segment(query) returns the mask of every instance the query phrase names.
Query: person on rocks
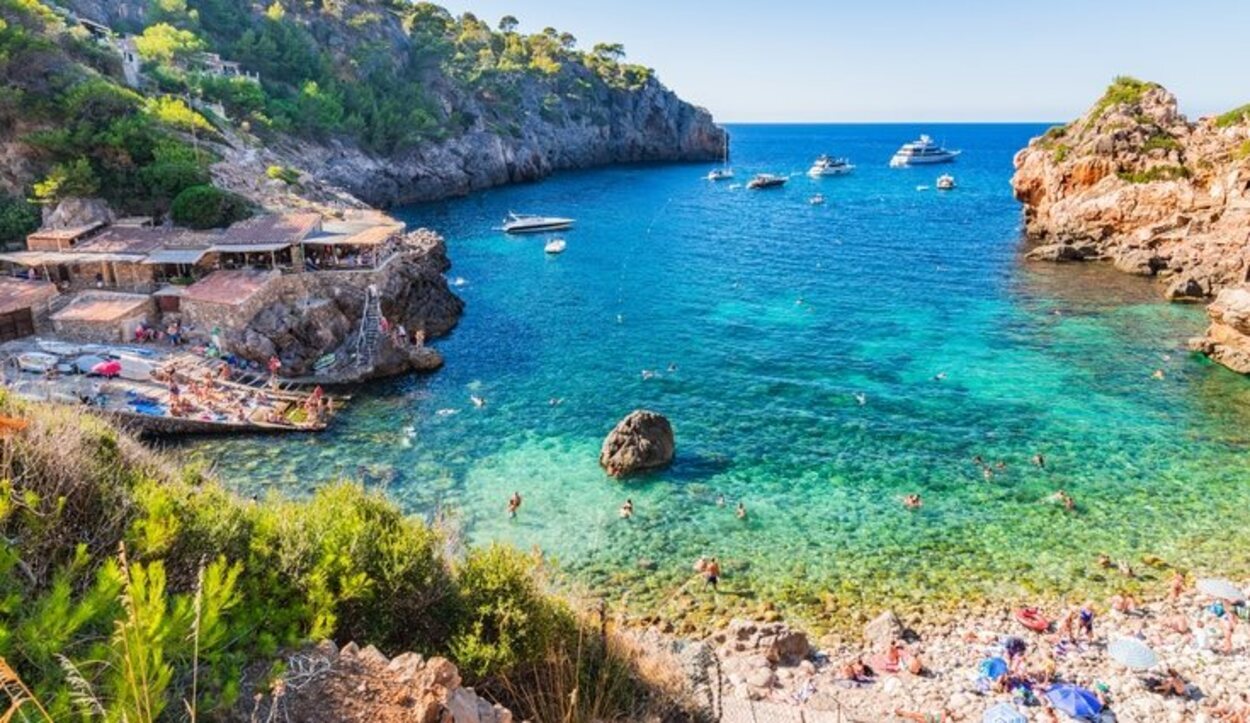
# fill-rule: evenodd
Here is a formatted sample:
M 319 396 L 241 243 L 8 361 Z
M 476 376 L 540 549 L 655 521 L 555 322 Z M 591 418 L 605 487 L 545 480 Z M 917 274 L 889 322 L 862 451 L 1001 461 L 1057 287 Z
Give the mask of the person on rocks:
M 1178 600 L 1185 589 L 1186 583 L 1185 575 L 1181 571 L 1177 570 L 1173 575 L 1170 582 L 1170 596 L 1173 601 Z
M 895 716 L 917 723 L 945 723 L 960 720 L 956 715 L 948 710 L 944 709 L 937 713 L 926 713 L 896 709 L 894 712 Z
M 1042 706 L 1039 712 L 1039 723 L 1060 723 L 1060 720 L 1054 709 L 1047 698 L 1042 698 Z
M 740 501 L 737 506 L 736 511 L 736 515 L 737 519 L 741 520 L 745 520 L 747 517 L 747 511 L 743 502 Z
M 703 571 L 705 582 L 705 587 L 710 586 L 714 592 L 718 590 L 718 583 L 721 572 L 717 557 L 711 557 Z
M 1115 594 L 1110 599 L 1110 609 L 1115 612 L 1125 615 L 1130 615 L 1137 609 L 1137 600 L 1131 593 Z
M 522 503 L 522 498 L 519 491 L 514 491 L 514 493 L 509 500 L 507 508 L 509 518 L 515 519 L 518 511 Z
M 270 385 L 276 389 L 278 382 L 277 372 L 282 368 L 282 361 L 275 355 L 271 355 L 267 362 L 267 369 L 270 375 Z
M 627 499 L 620 509 L 619 514 L 622 519 L 628 519 L 632 518 L 634 511 L 634 506 L 631 499 L 627 497 Z
M 1093 629 L 1096 610 L 1092 602 L 1086 602 L 1078 611 L 1079 632 L 1085 636 L 1088 640 L 1093 641 Z
M 858 658 L 843 664 L 839 669 L 839 677 L 845 680 L 855 683 L 867 682 L 871 677 L 871 671 L 865 664 L 862 658 Z

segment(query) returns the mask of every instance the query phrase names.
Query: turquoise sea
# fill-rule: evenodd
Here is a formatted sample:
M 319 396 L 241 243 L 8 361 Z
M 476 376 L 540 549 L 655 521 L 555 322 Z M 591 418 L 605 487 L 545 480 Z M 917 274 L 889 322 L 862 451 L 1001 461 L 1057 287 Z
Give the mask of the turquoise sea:
M 431 226 L 446 235 L 466 313 L 453 335 L 437 342 L 447 367 L 432 375 L 391 380 L 362 389 L 329 433 L 309 437 L 209 440 L 190 449 L 243 491 L 304 494 L 335 476 L 360 477 L 420 516 L 446 509 L 467 540 L 537 546 L 589 589 L 665 611 L 699 555 L 719 555 L 727 568 L 725 601 L 774 600 L 797 611 L 941 605 L 960 600 L 1096 594 L 1152 581 L 1146 555 L 1205 571 L 1250 572 L 1250 381 L 1186 352 L 1185 341 L 1205 326 L 1202 308 L 1165 304 L 1153 284 L 1103 267 L 1039 265 L 1022 261 L 1021 214 L 1009 187 L 1012 157 L 1043 125 L 731 125 L 735 183 L 702 180 L 710 165 L 645 165 L 561 174 L 545 181 L 397 211 L 409 224 Z M 617 420 L 638 406 L 666 413 L 676 429 L 679 456 L 670 470 L 624 483 L 607 479 L 596 464 L 599 444 Z M 508 210 L 576 217 L 564 255 L 544 255 L 544 237 L 508 237 L 494 230 Z M 924 131 L 964 154 L 944 168 L 889 169 L 893 149 Z M 816 154 L 848 155 L 857 169 L 848 177 L 813 180 L 801 175 Z M 1146 578 L 1132 583 L 1093 564 L 1097 552 L 1131 561 Z M 758 171 L 796 174 L 782 190 L 750 192 L 739 185 Z M 1075 514 L 1041 501 L 1060 487 L 1076 497 Z M 959 189 L 945 194 L 931 188 L 942 171 L 956 175 Z M 515 489 L 525 500 L 518 519 L 507 519 L 504 504 Z M 1007 465 L 987 483 L 972 457 Z M 909 492 L 923 495 L 923 509 L 908 512 L 898 499 Z M 619 520 L 616 509 L 629 496 L 636 505 L 635 519 Z M 732 514 L 740 499 L 750 511 L 745 523 Z M 1044 470 L 1029 463 L 1035 453 L 1045 454 Z M 827 205 L 807 203 L 819 191 Z

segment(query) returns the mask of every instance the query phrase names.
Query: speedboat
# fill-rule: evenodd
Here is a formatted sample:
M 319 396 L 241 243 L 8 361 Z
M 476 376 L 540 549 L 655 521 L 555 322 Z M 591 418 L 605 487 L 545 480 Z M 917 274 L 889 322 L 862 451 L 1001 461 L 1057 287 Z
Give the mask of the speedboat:
M 762 173 L 757 175 L 747 184 L 747 188 L 755 190 L 761 189 L 781 187 L 788 181 L 788 177 L 772 174 Z
M 727 132 L 724 132 L 724 144 L 722 158 L 722 166 L 709 172 L 705 178 L 710 181 L 718 181 L 732 179 L 734 176 L 734 170 L 728 165 L 729 157 L 729 137 Z
M 553 255 L 562 253 L 566 248 L 566 241 L 563 239 L 553 239 L 544 246 L 545 253 Z
M 952 162 L 962 151 L 945 149 L 936 143 L 927 135 L 921 135 L 918 140 L 904 144 L 892 157 L 889 164 L 892 167 L 902 167 L 918 165 Z
M 809 204 L 814 205 L 823 205 L 825 202 L 825 197 L 820 193 L 814 195 L 809 198 Z
M 807 176 L 816 177 L 835 176 L 849 174 L 855 167 L 845 158 L 837 158 L 826 155 L 820 155 L 807 172 Z
M 942 174 L 937 180 L 935 185 L 938 190 L 952 190 L 956 187 L 956 183 L 954 177 L 948 174 Z
M 535 215 L 521 214 L 509 212 L 508 216 L 503 223 L 502 230 L 508 233 L 537 233 L 569 229 L 574 223 L 574 219 L 558 217 L 548 217 Z

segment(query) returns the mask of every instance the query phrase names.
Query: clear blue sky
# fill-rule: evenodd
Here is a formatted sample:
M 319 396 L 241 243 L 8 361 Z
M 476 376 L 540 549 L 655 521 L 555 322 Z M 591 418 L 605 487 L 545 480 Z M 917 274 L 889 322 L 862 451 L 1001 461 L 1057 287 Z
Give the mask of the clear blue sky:
M 575 34 L 584 48 L 601 41 L 623 42 L 630 60 L 656 68 L 661 79 L 685 98 L 711 109 L 718 121 L 1065 120 L 1090 106 L 1113 76 L 1125 73 L 1162 83 L 1178 96 L 1183 111 L 1193 116 L 1225 110 L 1250 101 L 1250 0 L 1193 0 L 1186 2 L 1147 0 L 1050 0 L 1045 2 L 949 0 L 933 2 L 905 0 L 701 0 L 458 0 L 442 3 L 455 14 L 468 10 L 493 24 L 506 13 L 517 16 L 528 33 L 549 25 Z

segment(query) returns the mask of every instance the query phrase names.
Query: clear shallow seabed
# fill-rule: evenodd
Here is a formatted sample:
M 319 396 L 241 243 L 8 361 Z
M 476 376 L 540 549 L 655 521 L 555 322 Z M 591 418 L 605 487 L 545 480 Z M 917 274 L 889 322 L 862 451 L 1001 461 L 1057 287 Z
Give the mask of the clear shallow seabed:
M 303 494 L 335 476 L 359 476 L 419 515 L 450 507 L 468 540 L 540 547 L 589 588 L 662 611 L 700 554 L 726 560 L 726 591 L 798 606 L 946 605 L 959 600 L 1101 593 L 1127 583 L 1091 563 L 1098 551 L 1141 564 L 1143 554 L 1210 571 L 1250 571 L 1246 534 L 1250 506 L 1250 382 L 1185 351 L 1184 342 L 1205 326 L 1201 307 L 1164 304 L 1154 284 L 1097 266 L 1031 264 L 1021 261 L 1020 210 L 1009 188 L 1012 154 L 1045 126 L 1017 125 L 731 126 L 737 185 L 759 171 L 795 173 L 785 189 L 756 192 L 700 179 L 711 165 L 635 166 L 562 174 L 548 180 L 397 211 L 409 224 L 430 226 L 445 234 L 467 312 L 453 335 L 437 342 L 447 366 L 433 375 L 390 380 L 361 390 L 330 432 L 308 437 L 209 440 L 189 447 L 240 490 Z M 638 406 L 666 413 L 675 426 L 679 456 L 670 470 L 626 483 L 609 480 L 596 465 L 599 445 L 616 420 Z M 492 230 L 508 210 L 575 216 L 564 255 L 546 257 L 543 237 L 509 237 Z M 887 169 L 894 148 L 924 131 L 965 153 L 953 166 Z M 800 174 L 820 152 L 849 156 L 858 168 L 848 177 L 813 180 Z M 1040 501 L 1061 487 L 1079 502 L 1076 515 Z M 987 485 L 972 456 L 1008 463 Z M 945 171 L 957 176 L 957 191 L 919 190 Z M 504 504 L 515 489 L 526 498 L 518 520 L 507 519 Z M 907 512 L 898 498 L 921 493 L 924 509 Z M 637 517 L 618 520 L 617 507 L 630 496 Z M 750 510 L 745 524 L 732 513 L 740 499 Z M 1037 451 L 1046 455 L 1044 471 L 1029 464 Z M 815 191 L 826 195 L 826 206 L 806 203 Z

